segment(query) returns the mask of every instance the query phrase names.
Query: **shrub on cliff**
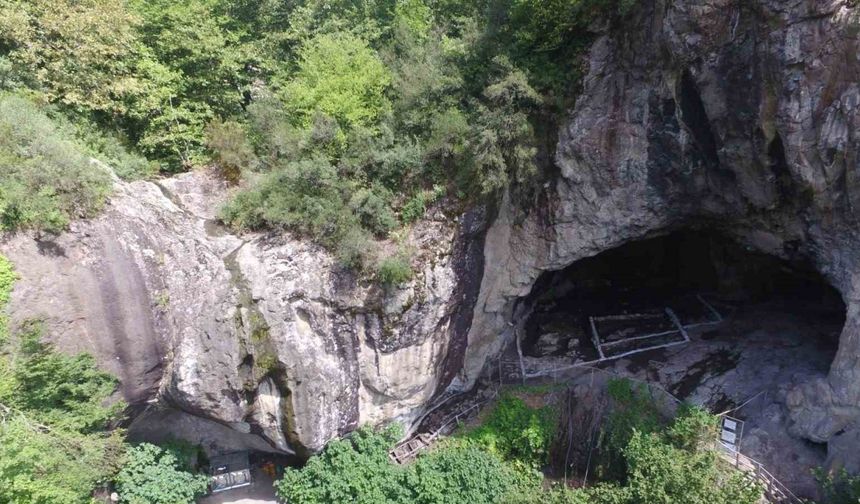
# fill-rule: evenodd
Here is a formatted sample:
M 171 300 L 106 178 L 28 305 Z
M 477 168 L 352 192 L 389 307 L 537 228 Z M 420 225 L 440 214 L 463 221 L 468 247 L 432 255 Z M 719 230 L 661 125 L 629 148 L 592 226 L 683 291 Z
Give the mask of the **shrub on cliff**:
M 466 434 L 466 438 L 505 459 L 519 461 L 534 469 L 540 469 L 547 461 L 550 446 L 555 437 L 557 424 L 554 413 L 549 407 L 531 408 L 520 398 L 512 394 L 505 394 L 495 406 L 485 422 L 478 428 Z
M 58 129 L 53 122 L 32 103 L 19 96 L 0 97 L 0 230 L 11 231 L 28 228 L 50 231 L 60 231 L 74 218 L 91 216 L 102 206 L 109 191 L 111 182 L 108 172 L 92 164 L 84 151 Z
M 8 317 L 6 311 L 7 305 L 9 301 L 15 281 L 17 277 L 12 264 L 6 257 L 0 255 L 0 346 L 4 345 L 8 338 Z

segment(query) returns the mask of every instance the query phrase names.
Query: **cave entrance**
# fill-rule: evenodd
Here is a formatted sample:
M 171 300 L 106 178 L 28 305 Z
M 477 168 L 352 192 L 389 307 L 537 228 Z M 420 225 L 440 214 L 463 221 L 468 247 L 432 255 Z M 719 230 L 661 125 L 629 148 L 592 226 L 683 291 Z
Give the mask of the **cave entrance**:
M 846 310 L 840 295 L 809 264 L 788 262 L 772 256 L 752 251 L 716 232 L 687 230 L 627 244 L 579 261 L 560 271 L 548 272 L 541 276 L 525 301 L 532 308 L 524 326 L 521 351 L 528 357 L 570 357 L 573 361 L 592 362 L 688 342 L 690 332 L 713 329 L 727 317 L 741 309 L 765 305 L 771 310 L 804 315 L 823 322 L 825 326 L 842 327 Z M 816 343 L 822 352 L 834 355 L 838 344 L 838 332 L 817 335 Z
M 629 243 L 575 263 L 562 270 L 544 273 L 521 304 L 527 308 L 518 330 L 520 351 L 512 344 L 499 361 L 500 379 L 506 379 L 508 368 L 519 367 L 511 376 L 548 380 L 564 380 L 559 370 L 570 369 L 571 380 L 578 373 L 608 373 L 656 385 L 679 399 L 701 405 L 716 413 L 727 413 L 746 422 L 741 452 L 760 461 L 781 480 L 796 482 L 799 491 L 816 487 L 808 469 L 822 465 L 826 456 L 823 447 L 790 436 L 784 405 L 786 393 L 792 386 L 826 375 L 836 353 L 846 311 L 842 298 L 810 264 L 784 260 L 748 249 L 718 232 L 703 230 L 687 230 Z

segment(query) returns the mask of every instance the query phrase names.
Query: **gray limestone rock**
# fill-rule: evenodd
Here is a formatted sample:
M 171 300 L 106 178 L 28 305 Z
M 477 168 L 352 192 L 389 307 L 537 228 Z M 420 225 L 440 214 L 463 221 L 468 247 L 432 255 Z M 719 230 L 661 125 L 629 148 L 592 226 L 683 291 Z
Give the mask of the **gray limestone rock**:
M 479 208 L 456 219 L 436 214 L 417 224 L 405 241 L 417 251 L 413 281 L 384 290 L 338 267 L 330 253 L 290 235 L 235 235 L 216 223 L 217 209 L 230 190 L 202 171 L 156 182 L 116 182 L 115 192 L 101 217 L 76 223 L 62 236 L 3 236 L 0 251 L 12 260 L 21 276 L 10 303 L 13 322 L 43 317 L 49 338 L 65 351 L 88 351 L 122 380 L 122 392 L 131 404 L 163 403 L 203 422 L 213 421 L 283 452 L 311 453 L 360 424 L 419 418 L 424 407 L 443 391 L 470 388 L 489 362 L 512 337 L 519 299 L 529 294 L 538 276 L 624 243 L 688 227 L 715 227 L 751 248 L 788 259 L 808 259 L 843 295 L 849 314 L 830 373 L 787 392 L 786 402 L 794 433 L 819 442 L 848 438 L 860 416 L 860 242 L 857 218 L 860 165 L 860 8 L 847 0 L 750 0 L 646 0 L 629 19 L 594 24 L 602 30 L 591 47 L 581 95 L 560 128 L 555 162 L 559 172 L 529 210 L 509 195 L 490 214 Z

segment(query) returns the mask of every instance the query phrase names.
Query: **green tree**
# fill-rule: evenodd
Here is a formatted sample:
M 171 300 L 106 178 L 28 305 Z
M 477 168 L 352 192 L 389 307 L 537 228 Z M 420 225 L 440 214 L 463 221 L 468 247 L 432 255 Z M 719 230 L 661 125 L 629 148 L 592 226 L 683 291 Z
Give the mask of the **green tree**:
M 0 502 L 15 504 L 90 504 L 92 490 L 98 485 L 106 483 L 115 473 L 124 448 L 121 432 L 88 432 L 97 423 L 102 423 L 109 408 L 103 406 L 114 388 L 115 380 L 96 370 L 89 359 L 56 355 L 38 341 L 34 330 L 20 336 L 28 350 L 13 352 L 0 344 Z M 8 260 L 0 256 L 0 313 L 4 309 L 16 276 Z
M 622 379 L 612 379 L 608 384 L 608 394 L 612 400 L 611 405 L 612 409 L 607 421 L 606 430 L 602 443 L 602 453 L 603 463 L 608 471 L 608 477 L 622 481 L 627 473 L 627 463 L 624 451 L 633 436 L 634 432 L 640 432 L 646 434 L 658 432 L 665 427 L 666 422 L 650 397 L 647 388 L 643 385 L 634 385 L 630 380 Z
M 321 504 L 339 502 L 351 502 L 357 504 L 389 504 L 410 502 L 411 491 L 403 485 L 404 469 L 390 462 L 388 452 L 397 437 L 397 432 L 392 430 L 376 433 L 364 427 L 347 438 L 330 442 L 321 454 L 312 457 L 302 469 L 287 468 L 282 479 L 275 484 L 279 497 L 292 504 Z
M 128 449 L 125 462 L 115 479 L 116 487 L 123 503 L 130 504 L 191 504 L 198 497 L 204 494 L 208 487 L 208 476 L 191 473 L 174 452 L 148 443 L 144 443 Z
M 144 98 L 135 102 L 133 112 L 138 122 L 131 125 L 138 131 L 140 147 L 150 155 L 178 163 L 186 168 L 202 161 L 205 127 L 217 117 L 227 117 L 241 113 L 254 72 L 250 70 L 259 64 L 234 21 L 222 13 L 221 2 L 210 0 L 195 0 L 184 2 L 165 0 L 146 1 L 136 0 L 130 5 L 142 20 L 138 31 L 140 42 L 146 46 L 146 57 L 151 61 L 140 71 L 152 85 Z
M 105 483 L 116 471 L 115 461 L 121 459 L 123 447 L 121 435 L 83 434 L 44 426 L 36 418 L 0 405 L 0 502 L 15 504 L 90 504 L 92 491 L 97 485 Z M 4 378 L 0 363 L 0 389 Z
M 756 504 L 761 497 L 761 489 L 737 471 L 720 465 L 713 450 L 692 452 L 674 446 L 656 434 L 646 434 L 636 431 L 624 451 L 628 466 L 628 486 L 633 504 L 674 504 L 680 502 L 692 504 Z
M 288 109 L 300 124 L 309 125 L 315 113 L 321 112 L 336 119 L 344 129 L 358 126 L 371 127 L 376 123 L 386 104 L 384 93 L 391 80 L 390 73 L 373 49 L 363 40 L 348 32 L 320 34 L 305 42 L 298 54 L 299 59 L 297 71 L 283 85 L 280 93 Z
M 124 101 L 134 96 L 140 91 L 142 84 L 135 72 L 133 62 L 136 58 L 136 27 L 139 20 L 125 8 L 125 2 L 118 0 L 1 0 L 0 5 L 0 54 L 5 52 L 13 63 L 18 66 L 17 73 L 36 85 L 50 101 L 62 103 L 76 110 L 94 110 L 109 113 L 123 113 Z
M 512 184 L 517 184 L 521 187 L 531 188 L 537 175 L 537 166 L 535 157 L 537 153 L 535 134 L 527 113 L 539 105 L 541 98 L 529 84 L 526 75 L 514 67 L 505 58 L 499 58 L 496 62 L 502 74 L 483 90 L 485 102 L 476 104 L 476 112 L 473 126 L 474 133 L 469 143 L 469 163 L 471 170 L 467 175 L 467 186 L 477 187 L 484 194 L 496 193 Z
M 554 439 L 557 426 L 553 411 L 549 407 L 531 408 L 521 398 L 509 393 L 502 396 L 484 423 L 479 427 L 467 433 L 467 438 L 508 460 L 516 460 L 522 462 L 535 469 L 542 467 L 547 461 L 550 447 Z
M 122 405 L 104 406 L 105 398 L 113 394 L 118 382 L 114 377 L 97 369 L 93 356 L 86 354 L 69 356 L 54 351 L 51 346 L 41 341 L 42 332 L 39 322 L 32 321 L 25 324 L 17 336 L 22 341 L 17 352 L 13 372 L 15 382 L 14 395 L 8 402 L 25 411 L 37 411 L 41 421 L 68 430 L 79 432 L 92 432 L 106 429 L 109 420 L 116 416 Z
M 415 495 L 411 502 L 418 504 L 445 504 L 452 503 L 475 504 L 493 504 L 499 502 L 518 482 L 519 476 L 496 456 L 475 446 L 454 445 L 436 450 L 421 457 L 408 470 L 406 485 L 414 491 Z

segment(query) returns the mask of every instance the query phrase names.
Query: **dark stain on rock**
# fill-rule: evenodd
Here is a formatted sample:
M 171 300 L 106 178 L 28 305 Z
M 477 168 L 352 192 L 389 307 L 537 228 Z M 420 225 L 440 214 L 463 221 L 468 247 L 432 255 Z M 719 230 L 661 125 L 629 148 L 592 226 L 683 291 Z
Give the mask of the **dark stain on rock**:
M 697 85 L 689 70 L 684 70 L 681 76 L 678 93 L 682 121 L 690 131 L 698 147 L 701 158 L 708 166 L 714 168 L 719 166 L 718 145 L 710 124 L 710 120 L 707 113 Z
M 441 376 L 436 391 L 437 396 L 443 392 L 463 367 L 474 308 L 478 298 L 483 277 L 484 263 L 484 244 L 488 220 L 487 209 L 482 206 L 463 215 L 459 232 L 454 244 L 452 262 L 455 266 L 456 286 L 449 302 L 453 305 L 447 320 L 443 319 L 440 324 L 449 323 L 449 340 L 448 351 L 443 360 Z
M 725 373 L 730 370 L 735 368 L 739 358 L 738 354 L 727 349 L 720 349 L 695 363 L 688 368 L 687 372 L 682 379 L 670 388 L 670 392 L 675 396 L 683 400 L 690 396 L 703 382 L 706 377 L 717 376 Z
M 681 155 L 681 147 L 677 142 L 680 125 L 677 120 L 676 103 L 672 98 L 662 98 L 655 93 L 651 93 L 649 97 L 648 136 L 648 149 L 647 170 L 649 187 L 655 189 L 661 196 L 665 197 L 672 193 L 674 185 L 672 175 L 680 173 L 683 162 Z
M 781 137 L 778 132 L 768 145 L 768 154 L 769 168 L 775 184 L 780 204 L 785 204 L 789 202 L 793 199 L 794 194 L 792 177 L 787 162 L 785 150 Z
M 62 246 L 53 241 L 40 238 L 36 238 L 37 249 L 40 255 L 51 257 L 66 257 L 66 251 Z

